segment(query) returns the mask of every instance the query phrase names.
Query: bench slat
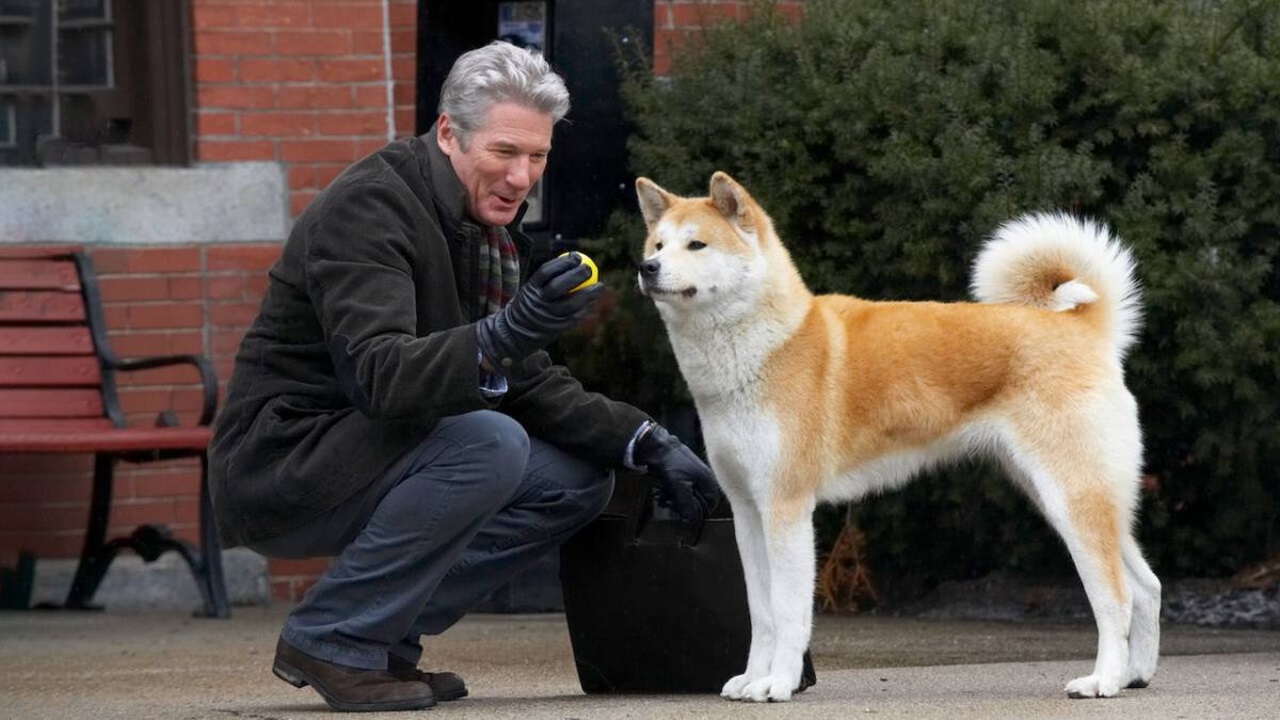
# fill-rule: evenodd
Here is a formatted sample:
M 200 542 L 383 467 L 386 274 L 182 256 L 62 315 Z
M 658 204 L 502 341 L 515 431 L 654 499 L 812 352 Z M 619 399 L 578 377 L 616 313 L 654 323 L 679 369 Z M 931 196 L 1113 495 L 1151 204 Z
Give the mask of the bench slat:
M 71 291 L 78 291 L 80 284 L 77 270 L 74 262 L 70 260 L 24 259 L 8 259 L 0 258 L 0 289 L 18 289 L 33 290 L 37 289 Z
M 0 388 L 0 417 L 11 418 L 71 418 L 104 417 L 104 410 L 99 389 L 8 389 Z
M 92 386 L 100 385 L 101 377 L 98 362 L 94 356 L 55 357 L 35 356 L 24 356 L 10 357 L 0 356 L 0 387 Z M 0 416 L 5 413 L 0 409 Z
M 11 322 L 15 321 L 28 322 L 83 322 L 86 317 L 83 300 L 78 293 L 50 291 L 4 290 L 0 288 L 0 322 Z
M 52 328 L 0 326 L 0 356 L 19 355 L 81 355 L 95 353 L 89 330 L 86 326 L 54 327 Z
M 212 439 L 212 430 L 206 426 L 193 426 L 153 428 L 145 427 L 115 428 L 104 420 L 67 420 L 52 422 L 47 420 L 19 421 L 0 419 L 0 453 L 13 452 L 32 453 L 55 452 L 97 452 L 188 451 L 197 452 L 204 449 Z

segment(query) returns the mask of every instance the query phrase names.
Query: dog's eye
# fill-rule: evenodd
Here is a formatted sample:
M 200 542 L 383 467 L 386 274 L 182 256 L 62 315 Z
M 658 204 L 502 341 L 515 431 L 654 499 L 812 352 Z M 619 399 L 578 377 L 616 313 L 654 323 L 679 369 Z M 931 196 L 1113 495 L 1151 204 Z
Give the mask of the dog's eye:
M 660 251 L 663 249 L 663 244 L 662 242 L 658 242 L 656 243 L 655 244 L 655 250 Z
M 705 248 L 708 246 L 703 242 L 694 240 L 690 242 L 687 246 L 689 250 L 700 250 Z

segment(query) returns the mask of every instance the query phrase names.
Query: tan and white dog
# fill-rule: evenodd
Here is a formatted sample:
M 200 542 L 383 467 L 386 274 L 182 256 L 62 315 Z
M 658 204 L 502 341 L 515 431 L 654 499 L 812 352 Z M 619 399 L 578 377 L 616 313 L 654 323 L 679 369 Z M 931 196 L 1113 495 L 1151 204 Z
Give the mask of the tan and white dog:
M 1158 662 L 1160 584 L 1143 557 L 1132 531 L 1143 448 L 1135 400 L 1124 384 L 1122 361 L 1141 320 L 1133 259 L 1104 227 L 1057 214 L 1028 215 L 1002 226 L 980 251 L 971 287 L 981 303 L 875 302 L 849 296 L 815 296 L 807 288 L 764 210 L 727 174 L 713 175 L 708 198 L 681 198 L 640 177 L 636 192 L 649 231 L 639 277 L 642 291 L 655 301 L 699 414 L 711 466 L 731 503 L 746 580 L 752 635 L 746 670 L 724 684 L 723 697 L 753 701 L 788 701 L 801 681 L 802 657 L 810 642 L 816 566 L 812 514 L 818 501 L 843 501 L 902 485 L 917 471 L 976 452 L 993 453 L 1063 538 L 1087 592 L 1100 636 L 1094 672 L 1067 683 L 1070 697 L 1109 697 L 1150 682 Z

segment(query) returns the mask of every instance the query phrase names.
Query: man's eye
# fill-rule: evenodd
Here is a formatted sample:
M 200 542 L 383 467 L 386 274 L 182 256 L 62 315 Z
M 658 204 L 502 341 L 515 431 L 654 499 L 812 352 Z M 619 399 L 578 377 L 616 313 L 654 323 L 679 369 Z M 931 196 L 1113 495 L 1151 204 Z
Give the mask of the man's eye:
M 539 164 L 545 163 L 548 155 L 541 153 L 535 153 L 530 156 L 530 160 L 534 163 Z
M 695 240 L 690 242 L 687 246 L 689 250 L 700 250 L 705 248 L 708 246 L 703 242 Z

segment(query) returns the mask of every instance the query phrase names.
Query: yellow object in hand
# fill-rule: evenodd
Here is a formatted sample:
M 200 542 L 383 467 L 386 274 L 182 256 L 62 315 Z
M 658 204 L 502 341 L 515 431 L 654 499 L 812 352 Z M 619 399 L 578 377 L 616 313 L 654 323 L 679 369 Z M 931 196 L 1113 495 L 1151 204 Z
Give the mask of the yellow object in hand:
M 581 262 L 590 268 L 591 274 L 587 280 L 571 289 L 569 292 L 571 294 L 598 282 L 598 268 L 592 259 L 585 254 L 574 250 L 581 257 Z M 561 254 L 561 256 L 572 254 L 571 252 L 566 252 Z

